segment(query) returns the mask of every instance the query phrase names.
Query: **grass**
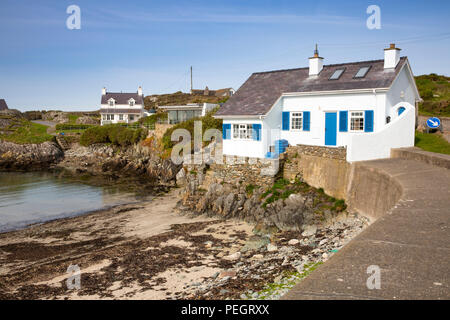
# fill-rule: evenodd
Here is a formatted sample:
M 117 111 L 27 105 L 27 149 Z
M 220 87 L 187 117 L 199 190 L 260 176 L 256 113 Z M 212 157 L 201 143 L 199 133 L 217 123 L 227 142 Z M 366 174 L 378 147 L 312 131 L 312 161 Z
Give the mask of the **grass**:
M 421 97 L 424 101 L 419 104 L 419 112 L 421 115 L 434 116 L 450 116 L 450 77 L 439 75 L 433 73 L 428 75 L 423 75 L 415 77 L 416 83 Z
M 47 126 L 31 122 L 27 120 L 19 120 L 14 122 L 14 125 L 8 128 L 9 133 L 4 134 L 0 135 L 0 139 L 7 141 L 12 142 L 19 144 L 37 144 L 52 140 L 54 136 L 47 134 Z
M 445 139 L 440 136 L 436 134 L 416 132 L 415 137 L 415 145 L 420 148 L 426 151 L 434 152 L 439 153 L 446 154 L 450 155 L 450 144 Z
M 174 93 L 169 94 L 155 95 L 146 96 L 144 100 L 145 108 L 148 109 L 155 109 L 159 106 L 170 105 L 184 105 L 188 103 L 220 103 L 225 102 L 227 98 L 222 97 L 210 96 L 196 95 L 192 95 L 189 93 L 184 93 L 179 91 Z
M 78 115 L 70 114 L 68 115 L 69 123 L 75 124 L 77 119 L 80 117 Z
M 280 199 L 287 199 L 292 194 L 314 194 L 313 205 L 317 214 L 322 215 L 327 209 L 337 213 L 345 211 L 347 207 L 344 200 L 335 198 L 327 195 L 322 188 L 317 189 L 310 186 L 304 182 L 297 180 L 293 183 L 291 183 L 285 179 L 279 179 L 261 195 L 261 200 L 264 200 L 262 207 L 265 208 L 270 204 Z

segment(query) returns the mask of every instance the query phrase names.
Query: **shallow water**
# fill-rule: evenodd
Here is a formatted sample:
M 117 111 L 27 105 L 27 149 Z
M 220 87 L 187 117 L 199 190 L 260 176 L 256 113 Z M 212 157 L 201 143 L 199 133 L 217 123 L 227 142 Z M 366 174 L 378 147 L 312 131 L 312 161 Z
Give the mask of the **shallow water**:
M 88 182 L 81 182 L 74 179 L 47 172 L 16 173 L 10 172 L 0 172 L 0 232 L 12 230 L 24 227 L 30 224 L 77 215 L 96 210 L 110 207 L 115 205 L 135 202 L 149 198 L 142 190 L 131 185 L 117 184 L 113 182 L 108 185 L 94 185 Z

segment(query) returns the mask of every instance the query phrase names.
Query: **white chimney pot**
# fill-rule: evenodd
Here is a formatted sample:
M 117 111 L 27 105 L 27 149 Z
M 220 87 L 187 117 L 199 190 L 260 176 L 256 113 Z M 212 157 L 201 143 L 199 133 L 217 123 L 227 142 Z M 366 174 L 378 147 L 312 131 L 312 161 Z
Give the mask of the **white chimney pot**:
M 139 86 L 138 89 L 138 95 L 141 96 L 143 95 L 143 91 L 141 86 Z
M 384 69 L 391 69 L 395 68 L 400 60 L 400 48 L 396 48 L 394 44 L 390 44 L 390 48 L 384 49 Z

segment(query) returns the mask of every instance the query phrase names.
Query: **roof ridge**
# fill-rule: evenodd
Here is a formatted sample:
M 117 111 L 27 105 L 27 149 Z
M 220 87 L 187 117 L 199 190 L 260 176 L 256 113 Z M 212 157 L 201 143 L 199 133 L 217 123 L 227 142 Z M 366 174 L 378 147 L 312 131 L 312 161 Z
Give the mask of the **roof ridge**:
M 331 64 L 323 65 L 323 67 L 333 67 L 346 65 L 353 64 L 358 64 L 373 63 L 382 62 L 385 60 L 383 59 L 377 59 L 373 60 L 368 60 L 362 61 L 348 62 L 336 64 Z M 252 73 L 253 75 L 256 74 L 263 74 L 280 72 L 293 71 L 298 70 L 309 69 L 309 67 L 300 67 L 302 68 L 297 68 L 283 69 L 267 71 L 257 72 Z M 407 58 L 407 56 L 403 56 L 399 59 L 403 59 Z

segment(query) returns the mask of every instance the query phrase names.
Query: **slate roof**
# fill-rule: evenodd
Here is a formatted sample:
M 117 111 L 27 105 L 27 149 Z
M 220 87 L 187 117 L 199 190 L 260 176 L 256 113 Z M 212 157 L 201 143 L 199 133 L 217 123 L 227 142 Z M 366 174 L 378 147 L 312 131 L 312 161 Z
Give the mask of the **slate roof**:
M 119 114 L 123 113 L 132 114 L 140 114 L 142 111 L 142 109 L 136 109 L 138 108 L 132 109 L 119 109 L 113 108 L 109 109 L 105 108 L 101 108 L 100 110 L 100 114 Z
M 8 108 L 8 107 L 5 100 L 4 99 L 0 99 L 0 111 L 7 110 Z
M 402 57 L 394 70 L 384 70 L 384 59 L 340 64 L 324 65 L 322 70 L 318 76 L 309 77 L 309 67 L 302 68 L 253 73 L 232 97 L 216 112 L 215 116 L 247 115 L 251 116 L 264 115 L 269 111 L 272 106 L 283 93 L 296 92 L 309 92 L 342 90 L 384 88 L 390 87 L 396 76 L 406 62 L 408 57 Z M 362 66 L 372 66 L 365 77 L 357 79 L 353 78 L 358 71 Z M 328 80 L 334 72 L 338 68 L 345 68 L 345 71 L 338 80 Z
M 128 100 L 132 98 L 134 99 L 136 104 L 140 104 L 144 105 L 144 98 L 136 93 L 118 93 L 108 92 L 104 95 L 102 95 L 101 102 L 101 104 L 108 104 L 108 100 L 112 98 L 114 99 L 116 104 L 128 104 Z

